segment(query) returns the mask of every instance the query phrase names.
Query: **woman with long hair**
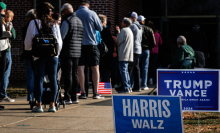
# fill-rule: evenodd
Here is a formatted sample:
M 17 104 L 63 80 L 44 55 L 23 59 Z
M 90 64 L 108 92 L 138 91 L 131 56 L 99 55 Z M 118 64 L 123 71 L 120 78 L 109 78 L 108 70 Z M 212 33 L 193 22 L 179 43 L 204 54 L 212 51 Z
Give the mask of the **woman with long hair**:
M 32 112 L 43 112 L 42 105 L 43 84 L 44 80 L 45 73 L 45 69 L 48 68 L 48 76 L 50 83 L 50 106 L 48 111 L 51 112 L 56 112 L 55 106 L 55 102 L 57 91 L 57 83 L 56 78 L 58 63 L 58 56 L 62 47 L 62 41 L 58 24 L 55 23 L 55 20 L 52 19 L 52 15 L 51 15 L 53 7 L 50 3 L 45 2 L 37 6 L 36 11 L 36 21 L 39 28 L 42 33 L 47 34 L 55 34 L 53 35 L 57 38 L 58 46 L 58 55 L 53 57 L 51 56 L 38 58 L 34 56 L 34 66 L 36 75 L 35 76 L 36 98 L 37 102 L 38 102 L 36 107 L 34 108 L 33 108 Z M 25 50 L 31 50 L 32 48 L 32 40 L 38 32 L 36 25 L 34 20 L 32 20 L 29 25 L 28 27 L 26 36 L 25 41 Z

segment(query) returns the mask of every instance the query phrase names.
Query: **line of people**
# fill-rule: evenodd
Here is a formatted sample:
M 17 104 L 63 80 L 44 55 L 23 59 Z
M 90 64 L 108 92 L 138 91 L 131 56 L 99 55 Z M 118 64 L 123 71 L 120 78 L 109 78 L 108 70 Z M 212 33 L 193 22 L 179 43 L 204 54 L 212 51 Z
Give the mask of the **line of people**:
M 105 15 L 98 15 L 93 11 L 89 9 L 89 0 L 82 0 L 81 4 L 78 10 L 75 13 L 72 5 L 67 3 L 63 5 L 61 9 L 62 15 L 62 24 L 61 21 L 61 16 L 58 14 L 53 14 L 52 11 L 55 8 L 49 3 L 45 2 L 37 6 L 35 10 L 33 9 L 29 10 L 26 15 L 27 21 L 27 25 L 22 30 L 22 37 L 24 41 L 24 48 L 21 56 L 27 75 L 27 85 L 28 95 L 27 99 L 30 103 L 34 102 L 34 97 L 37 101 L 37 106 L 31 111 L 36 112 L 43 112 L 42 105 L 43 84 L 46 69 L 49 78 L 51 91 L 49 112 L 56 112 L 55 105 L 55 100 L 57 93 L 57 68 L 60 61 L 64 83 L 64 100 L 68 103 L 78 104 L 78 100 L 77 93 L 80 87 L 81 92 L 80 99 L 85 99 L 88 97 L 89 75 L 91 73 L 91 77 L 93 86 L 93 99 L 104 99 L 103 95 L 98 94 L 99 81 L 106 82 L 110 82 L 110 72 L 112 86 L 120 93 L 128 93 L 135 91 L 148 90 L 147 81 L 148 83 L 148 73 L 150 54 L 158 54 L 158 48 L 162 43 L 161 37 L 155 30 L 153 23 L 149 22 L 149 26 L 152 25 L 151 28 L 145 25 L 145 20 L 144 16 L 139 16 L 134 12 L 129 13 L 128 17 L 123 19 L 121 23 L 121 29 L 116 25 L 117 36 L 112 36 L 112 32 L 111 25 Z M 57 56 L 44 57 L 40 58 L 32 56 L 32 52 L 33 38 L 39 33 L 36 27 L 39 27 L 41 33 L 51 33 L 56 37 L 58 44 L 58 52 Z M 108 48 L 108 53 L 104 56 L 100 56 L 100 52 L 97 46 L 103 41 Z M 138 67 L 140 63 L 142 67 Z M 88 71 L 90 68 L 91 72 Z

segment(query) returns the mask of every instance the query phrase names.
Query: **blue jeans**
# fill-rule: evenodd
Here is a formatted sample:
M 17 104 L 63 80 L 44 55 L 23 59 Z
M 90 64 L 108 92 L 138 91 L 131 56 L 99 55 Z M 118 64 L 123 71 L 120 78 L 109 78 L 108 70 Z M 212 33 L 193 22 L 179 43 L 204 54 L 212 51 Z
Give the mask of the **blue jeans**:
M 36 99 L 38 102 L 38 103 L 42 102 L 43 89 L 43 85 L 45 73 L 46 67 L 47 69 L 48 76 L 50 83 L 50 102 L 55 102 L 56 97 L 57 93 L 57 79 L 56 79 L 58 64 L 58 58 L 56 57 L 43 57 L 45 58 L 40 58 L 34 61 L 35 71 L 36 75 L 35 76 L 36 98 Z
M 119 69 L 121 74 L 123 86 L 123 89 L 127 90 L 131 88 L 130 82 L 130 78 L 129 74 L 128 69 L 129 62 L 123 61 L 119 61 Z
M 142 70 L 141 75 L 142 73 L 141 77 L 142 81 L 141 79 L 141 87 L 147 87 L 148 75 L 149 62 L 150 54 L 150 50 L 142 50 L 142 54 L 140 56 L 141 72 Z
M 7 93 L 6 92 L 9 82 L 9 78 L 11 70 L 12 61 L 11 56 L 11 52 L 9 51 L 10 52 L 6 52 L 6 71 L 5 71 L 2 83 L 0 87 L 0 98 L 4 98 L 7 97 Z
M 32 68 L 32 62 L 33 61 L 24 59 L 23 64 L 24 62 L 24 67 L 26 71 L 27 80 L 26 84 L 28 93 L 27 100 L 28 101 L 34 101 L 34 72 Z

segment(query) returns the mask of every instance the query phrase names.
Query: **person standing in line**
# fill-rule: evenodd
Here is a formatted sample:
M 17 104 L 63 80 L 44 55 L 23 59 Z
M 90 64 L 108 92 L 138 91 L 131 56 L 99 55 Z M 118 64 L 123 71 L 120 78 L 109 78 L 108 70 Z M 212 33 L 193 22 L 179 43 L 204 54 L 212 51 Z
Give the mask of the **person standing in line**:
M 186 37 L 188 41 L 188 45 L 192 47 L 195 52 L 196 62 L 196 67 L 203 68 L 205 67 L 205 54 L 209 55 L 207 42 L 207 38 L 204 32 L 200 30 L 200 26 L 199 24 L 195 24 L 193 27 L 193 31 L 190 32 Z
M 147 25 L 153 29 L 155 39 L 156 43 L 155 47 L 151 50 L 150 55 L 149 73 L 149 82 L 152 86 L 153 83 L 156 83 L 156 77 L 157 69 L 159 66 L 159 48 L 162 44 L 162 39 L 160 35 L 156 30 L 155 26 L 153 22 L 149 21 Z
M 36 97 L 37 101 L 38 102 L 36 107 L 32 109 L 32 112 L 45 112 L 42 108 L 43 85 L 45 73 L 46 68 L 50 68 L 48 70 L 48 76 L 50 83 L 50 106 L 48 112 L 56 112 L 55 105 L 55 101 L 57 93 L 57 75 L 58 61 L 58 57 L 62 48 L 62 39 L 60 33 L 60 29 L 58 25 L 52 18 L 52 17 L 51 13 L 54 8 L 50 3 L 46 2 L 43 3 L 38 5 L 36 9 L 36 20 L 32 20 L 29 25 L 27 31 L 24 43 L 25 43 L 25 50 L 29 51 L 32 50 L 32 41 L 34 37 L 38 34 L 37 25 L 39 28 L 41 33 L 52 34 L 56 37 L 58 45 L 57 52 L 57 56 L 49 56 L 38 58 L 39 57 L 34 57 L 34 66 L 36 75 L 35 76 Z
M 52 17 L 60 27 L 61 23 L 61 15 L 59 13 L 56 13 L 52 14 Z
M 12 35 L 13 36 L 6 41 L 8 46 L 7 50 L 6 51 L 6 68 L 4 74 L 3 80 L 0 86 L 0 102 L 14 102 L 15 100 L 8 97 L 6 92 L 9 82 L 9 78 L 11 70 L 12 61 L 11 54 L 11 40 L 16 38 L 16 35 L 14 27 L 12 26 L 12 22 L 11 22 L 13 19 L 14 14 L 13 12 L 8 10 L 6 13 L 6 5 L 2 2 L 0 2 L 0 5 L 3 10 L 1 10 L 1 15 L 2 19 L 6 22 L 4 22 L 5 24 L 10 25 L 10 29 L 9 26 L 6 26 L 9 28 L 4 27 L 7 32 L 7 28 L 9 31 Z
M 116 91 L 119 93 L 128 93 L 132 92 L 130 90 L 131 86 L 129 73 L 128 70 L 129 63 L 133 62 L 133 51 L 134 47 L 133 42 L 134 44 L 134 39 L 133 34 L 130 28 L 132 22 L 130 18 L 124 18 L 121 23 L 121 32 L 118 26 L 117 25 L 116 30 L 118 33 L 116 42 L 118 46 L 118 50 L 119 68 L 122 79 L 122 89 L 118 88 L 116 88 Z
M 104 30 L 103 29 L 103 26 L 97 14 L 93 11 L 89 9 L 89 1 L 87 0 L 83 0 L 80 7 L 79 8 L 76 12 L 77 17 L 81 20 L 83 24 L 84 30 L 82 45 L 82 51 L 81 56 L 79 60 L 78 72 L 79 74 L 79 79 L 81 90 L 81 96 L 78 98 L 83 99 L 87 99 L 86 93 L 85 90 L 85 77 L 84 70 L 86 65 L 88 65 L 92 70 L 92 77 L 94 88 L 93 100 L 94 99 L 102 99 L 105 97 L 99 94 L 98 93 L 99 78 L 100 79 L 99 71 L 100 53 L 97 46 L 96 35 L 96 34 L 95 30 L 100 31 Z
M 64 18 L 62 23 L 61 30 L 61 34 L 63 41 L 63 46 L 60 55 L 61 62 L 61 66 L 64 78 L 64 91 L 65 89 L 64 97 L 64 101 L 65 99 L 67 104 L 73 103 L 75 104 L 79 103 L 78 99 L 77 98 L 77 93 L 79 85 L 78 72 L 78 66 L 79 58 L 81 54 L 81 48 L 83 37 L 83 25 L 80 19 L 77 17 L 71 4 L 67 3 L 65 3 L 62 8 L 61 10 Z
M 0 19 L 0 26 L 1 24 L 0 29 L 0 87 L 3 81 L 3 77 L 5 72 L 6 66 L 6 51 L 8 47 L 7 43 L 7 39 L 13 36 L 12 35 L 11 33 L 6 31 L 4 26 L 3 23 L 2 19 Z M 1 13 L 6 11 L 6 5 L 2 2 L 0 2 L 0 9 Z M 4 106 L 0 106 L 0 110 L 4 109 Z
M 142 52 L 141 44 L 142 40 L 142 34 L 143 32 L 142 27 L 137 20 L 138 16 L 136 12 L 132 12 L 128 14 L 130 15 L 129 16 L 132 21 L 132 24 L 130 28 L 132 31 L 134 39 L 134 44 L 133 42 L 134 47 L 132 48 L 134 48 L 133 53 L 134 51 L 134 55 L 133 58 L 134 56 L 133 62 L 129 63 L 129 74 L 132 80 L 131 79 L 132 84 L 134 80 L 134 86 L 130 86 L 133 87 L 132 90 L 133 91 L 140 91 L 141 88 L 140 83 L 140 71 L 139 62 L 139 58 Z M 141 89 L 146 89 L 144 88 L 143 88 Z M 133 77 L 132 75 L 133 72 Z
M 23 47 L 23 53 L 21 54 L 21 58 L 24 64 L 24 67 L 26 71 L 26 75 L 27 79 L 26 84 L 27 90 L 28 92 L 27 101 L 29 101 L 29 105 L 30 104 L 34 103 L 34 76 L 33 63 L 33 59 L 31 51 L 26 51 Z M 26 26 L 22 28 L 22 38 L 23 42 L 24 42 L 26 35 L 27 29 L 29 25 L 30 21 L 34 20 L 36 16 L 35 17 L 34 9 L 32 9 L 27 12 L 26 17 L 27 22 Z
M 112 56 L 114 49 L 114 41 L 111 34 L 110 28 L 107 27 L 107 17 L 104 15 L 100 14 L 98 15 L 100 19 L 102 22 L 103 26 L 103 30 L 100 32 L 101 34 L 102 41 L 105 43 L 108 49 L 108 53 L 102 57 L 100 57 L 100 76 L 101 82 L 110 82 L 110 73 L 113 55 Z
M 147 84 L 148 76 L 149 61 L 150 55 L 150 51 L 155 47 L 156 43 L 153 31 L 150 27 L 146 26 L 145 25 L 145 20 L 146 18 L 144 16 L 140 15 L 137 20 L 142 26 L 143 31 L 142 38 L 141 47 L 142 45 L 142 54 L 140 56 L 140 61 L 142 74 L 141 77 L 142 81 L 141 79 L 141 85 L 143 89 L 144 87 L 144 90 L 147 90 L 148 88 Z

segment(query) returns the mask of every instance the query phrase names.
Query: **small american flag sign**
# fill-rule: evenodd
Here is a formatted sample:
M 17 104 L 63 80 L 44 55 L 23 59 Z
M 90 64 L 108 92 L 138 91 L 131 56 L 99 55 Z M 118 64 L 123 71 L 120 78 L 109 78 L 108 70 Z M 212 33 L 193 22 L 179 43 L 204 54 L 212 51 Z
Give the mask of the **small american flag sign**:
M 112 90 L 111 85 L 109 82 L 99 82 L 98 93 L 99 94 L 112 94 Z

